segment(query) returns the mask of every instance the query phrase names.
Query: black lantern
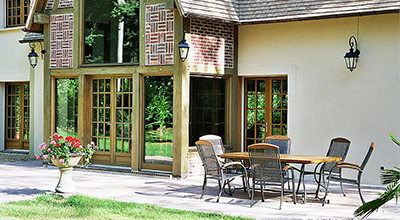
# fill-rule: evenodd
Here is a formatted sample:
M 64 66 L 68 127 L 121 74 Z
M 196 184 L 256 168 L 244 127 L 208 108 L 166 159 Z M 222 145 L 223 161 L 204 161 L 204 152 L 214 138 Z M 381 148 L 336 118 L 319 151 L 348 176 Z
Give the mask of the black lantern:
M 179 43 L 179 54 L 182 61 L 183 62 L 187 59 L 190 47 L 189 46 L 186 42 L 185 35 L 185 29 L 183 29 L 183 38 Z
M 28 59 L 29 63 L 32 67 L 33 68 L 35 68 L 38 62 L 38 54 L 36 53 L 34 47 L 35 49 L 35 44 L 32 42 L 30 42 L 29 45 L 31 49 L 31 51 L 28 55 Z
M 351 36 L 349 40 L 350 51 L 349 52 L 345 54 L 344 59 L 345 59 L 346 67 L 351 71 L 353 71 L 355 69 L 356 69 L 358 63 L 360 51 L 357 48 L 357 41 L 355 37 L 353 36 Z M 355 44 L 355 52 L 353 48 L 353 47 Z M 352 40 L 353 38 L 353 42 Z

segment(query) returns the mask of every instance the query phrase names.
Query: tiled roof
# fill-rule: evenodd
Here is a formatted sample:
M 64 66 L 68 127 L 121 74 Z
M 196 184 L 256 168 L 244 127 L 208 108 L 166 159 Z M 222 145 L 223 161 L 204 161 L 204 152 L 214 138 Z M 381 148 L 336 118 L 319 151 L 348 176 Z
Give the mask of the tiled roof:
M 180 7 L 181 11 L 185 15 L 191 17 L 203 17 L 211 19 L 219 19 L 227 21 L 241 23 L 274 22 L 297 20 L 317 19 L 324 18 L 352 16 L 371 14 L 391 13 L 398 12 L 400 8 L 400 0 L 332 0 L 328 1 L 314 0 L 176 0 Z

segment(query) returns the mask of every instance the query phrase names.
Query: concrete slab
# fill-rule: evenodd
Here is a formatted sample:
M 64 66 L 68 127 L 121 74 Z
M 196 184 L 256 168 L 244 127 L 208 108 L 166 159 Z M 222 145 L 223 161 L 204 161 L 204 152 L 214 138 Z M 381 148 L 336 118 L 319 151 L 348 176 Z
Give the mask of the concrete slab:
M 217 181 L 210 180 L 204 197 L 200 199 L 203 177 L 194 177 L 181 180 L 162 177 L 99 171 L 75 169 L 72 177 L 77 189 L 77 193 L 94 197 L 112 199 L 129 202 L 144 203 L 163 207 L 195 211 L 217 213 L 235 216 L 243 216 L 258 219 L 353 219 L 353 213 L 361 204 L 356 187 L 350 186 L 345 186 L 347 197 L 342 197 L 339 185 L 332 185 L 331 192 L 328 196 L 330 203 L 322 207 L 320 203 L 313 203 L 311 198 L 314 196 L 309 195 L 309 202 L 305 204 L 293 204 L 289 194 L 285 196 L 282 209 L 278 211 L 279 203 L 279 195 L 267 198 L 266 202 L 261 202 L 260 193 L 256 194 L 256 204 L 251 208 L 247 194 L 238 189 L 233 196 L 223 195 L 218 203 L 216 203 L 217 193 Z M 57 168 L 52 166 L 44 167 L 40 161 L 29 161 L 25 162 L 19 162 L 0 164 L 0 203 L 31 199 L 39 194 L 55 192 L 54 188 L 58 182 L 59 172 Z M 386 206 L 371 215 L 369 219 L 399 219 L 400 206 L 396 205 L 395 201 L 390 201 Z M 367 202 L 375 198 L 377 194 L 385 190 L 385 186 L 363 185 L 363 193 Z M 315 184 L 307 182 L 308 191 L 315 191 Z M 241 187 L 241 180 L 235 180 L 234 185 Z

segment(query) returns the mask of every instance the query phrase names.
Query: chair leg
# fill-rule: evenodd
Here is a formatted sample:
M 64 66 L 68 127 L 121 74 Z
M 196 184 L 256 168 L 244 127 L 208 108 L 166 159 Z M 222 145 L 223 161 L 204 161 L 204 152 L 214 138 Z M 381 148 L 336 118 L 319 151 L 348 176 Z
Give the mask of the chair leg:
M 281 192 L 280 201 L 279 210 L 281 210 L 282 204 L 284 193 L 284 184 L 283 182 L 281 188 Z
M 265 202 L 264 195 L 264 184 L 261 184 L 260 186 L 261 190 L 261 194 L 262 202 Z
M 251 192 L 252 190 L 251 194 L 251 198 L 250 207 L 254 206 L 253 205 L 254 194 L 255 188 L 254 181 L 252 187 Z
M 201 200 L 203 198 L 205 190 L 205 187 L 207 183 L 207 178 L 205 175 L 202 188 L 202 194 L 200 198 Z
M 292 187 L 293 199 L 293 203 L 296 204 L 297 204 L 297 200 L 295 186 L 294 176 L 292 176 Z
M 216 202 L 218 203 L 221 195 L 222 194 L 223 186 L 221 182 L 223 180 L 218 180 L 219 190 L 219 192 L 218 197 Z M 224 184 L 225 186 L 225 182 L 224 180 Z
M 329 177 L 326 185 L 325 194 L 323 198 L 322 199 L 322 206 L 324 206 L 326 199 L 327 196 L 329 191 L 330 178 Z
M 343 184 L 344 183 L 340 182 L 340 185 L 343 196 L 346 196 L 344 189 Z
M 316 193 L 315 198 L 318 198 L 321 185 L 321 175 L 322 177 L 321 173 L 318 175 L 319 177 L 317 181 L 316 180 L 317 184 L 317 188 L 315 193 L 315 195 Z
M 364 205 L 365 203 L 365 201 L 362 195 L 360 181 L 360 175 L 357 182 L 359 194 L 361 200 Z

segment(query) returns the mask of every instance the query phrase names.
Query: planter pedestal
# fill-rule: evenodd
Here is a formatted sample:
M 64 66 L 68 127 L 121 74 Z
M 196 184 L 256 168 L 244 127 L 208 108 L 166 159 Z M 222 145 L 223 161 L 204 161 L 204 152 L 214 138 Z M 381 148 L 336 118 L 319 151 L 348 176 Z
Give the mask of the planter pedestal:
M 69 165 L 67 166 L 64 164 L 59 163 L 59 159 L 52 159 L 52 161 L 58 168 L 60 172 L 59 182 L 58 183 L 56 188 L 55 189 L 56 192 L 61 193 L 72 193 L 76 191 L 76 188 L 73 182 L 72 178 L 72 174 L 73 166 L 77 165 L 83 155 L 70 155 L 69 161 Z

